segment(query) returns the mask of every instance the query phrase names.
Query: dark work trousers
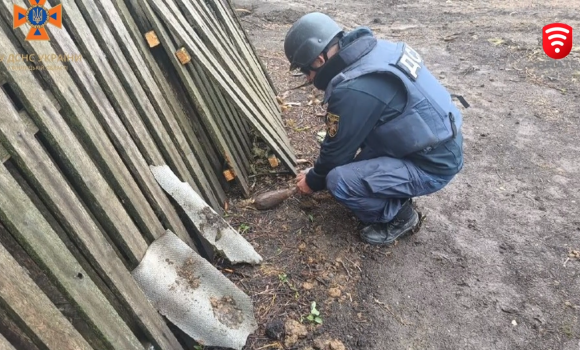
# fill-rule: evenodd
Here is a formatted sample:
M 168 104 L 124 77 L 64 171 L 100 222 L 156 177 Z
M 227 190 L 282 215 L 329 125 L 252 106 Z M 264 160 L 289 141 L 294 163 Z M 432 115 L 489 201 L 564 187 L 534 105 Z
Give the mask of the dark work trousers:
M 372 158 L 372 153 L 363 151 L 355 158 L 354 162 L 334 168 L 327 176 L 326 180 L 327 188 L 337 201 L 352 211 L 359 220 L 365 224 L 390 222 L 398 212 L 406 199 L 430 194 L 440 190 L 452 180 L 454 176 L 442 176 L 429 174 L 417 167 L 410 161 L 387 157 Z

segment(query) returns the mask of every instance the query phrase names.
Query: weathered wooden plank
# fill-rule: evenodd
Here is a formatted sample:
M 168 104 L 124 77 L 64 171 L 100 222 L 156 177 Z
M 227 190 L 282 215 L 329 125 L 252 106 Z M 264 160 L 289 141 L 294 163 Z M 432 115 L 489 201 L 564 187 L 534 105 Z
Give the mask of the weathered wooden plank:
M 240 160 L 244 166 L 248 164 L 247 155 L 250 147 L 249 136 L 246 130 L 239 124 L 230 108 L 229 98 L 225 96 L 214 82 L 204 73 L 202 69 L 196 68 L 197 73 L 201 80 L 201 84 L 206 86 L 202 91 L 206 90 L 211 100 L 209 104 L 215 107 L 213 114 L 223 118 L 226 117 L 220 126 L 224 133 L 227 132 L 230 139 L 240 141 L 232 146 L 232 148 L 238 148 L 243 149 L 243 156 Z M 207 13 L 202 11 L 193 0 L 192 2 L 179 2 L 178 5 L 185 9 L 184 12 L 191 25 L 197 26 L 195 20 L 191 15 L 189 11 L 194 11 L 200 14 L 211 29 L 220 28 L 220 24 L 213 21 Z M 234 47 L 229 45 L 227 38 L 219 35 L 216 36 L 232 55 L 236 54 Z M 237 65 L 238 69 L 243 70 L 243 66 L 240 66 L 241 58 L 235 56 L 233 60 Z M 255 83 L 255 77 L 247 74 L 246 78 Z M 174 42 L 180 43 L 176 46 L 181 46 L 181 40 L 174 37 Z M 257 85 L 253 85 L 253 89 L 258 90 Z M 191 9 L 190 5 L 194 5 L 195 9 Z
M 241 172 L 237 171 L 235 178 L 242 186 L 243 190 L 249 189 L 247 182 L 248 180 L 249 159 L 244 151 L 243 142 L 243 138 L 239 135 L 243 132 L 236 132 L 234 127 L 235 123 L 232 112 L 228 110 L 226 102 L 229 100 L 222 95 L 221 91 L 197 62 L 192 62 L 186 66 L 189 70 L 194 80 L 197 84 L 205 102 L 209 108 L 211 117 L 206 123 L 211 128 L 217 127 L 219 133 L 228 144 L 230 150 L 232 151 L 233 159 L 226 159 L 231 168 L 235 168 L 232 162 L 236 163 Z M 171 36 L 178 47 L 182 45 L 182 41 L 175 36 Z M 218 137 L 217 142 L 221 142 Z M 244 194 L 249 195 L 249 191 Z
M 222 1 L 228 5 L 223 7 L 226 8 L 225 14 L 226 18 L 228 13 L 235 21 L 234 29 L 239 32 L 243 43 L 250 48 L 252 56 L 256 59 L 260 66 L 263 73 L 271 88 L 275 97 L 278 93 L 276 87 L 270 75 L 267 73 L 268 71 L 264 64 L 262 60 L 260 60 L 256 49 L 252 42 L 247 35 L 247 32 L 244 30 L 239 17 L 231 0 L 209 0 L 210 5 L 218 6 L 223 5 Z M 220 11 L 216 11 L 219 15 Z
M 229 142 L 229 146 L 235 159 L 229 161 L 236 161 L 241 172 L 236 173 L 238 181 L 242 182 L 242 186 L 247 192 L 249 196 L 249 186 L 247 182 L 249 161 L 243 152 L 241 144 L 237 134 L 233 131 L 231 117 L 222 106 L 222 101 L 219 100 L 219 95 L 214 86 L 212 81 L 207 77 L 200 66 L 194 63 L 189 67 L 195 80 L 200 83 L 202 94 L 212 110 L 213 120 L 216 124 L 225 138 Z
M 264 103 L 270 110 L 277 127 L 284 130 L 281 114 L 281 109 L 277 102 L 276 97 L 265 77 L 263 71 L 258 66 L 256 60 L 260 60 L 254 53 L 249 51 L 237 32 L 233 27 L 233 21 L 223 4 L 219 4 L 203 1 L 196 0 L 191 2 L 197 5 L 198 11 L 206 14 L 211 23 L 210 28 L 214 29 L 216 37 L 225 39 L 228 52 L 233 52 L 237 53 L 236 59 L 240 65 L 240 70 L 250 77 L 258 84 L 257 88 L 262 94 Z
M 82 337 L 40 289 L 30 278 L 27 273 L 13 258 L 4 247 L 0 245 L 0 299 L 8 308 L 18 316 L 30 331 L 47 349 L 62 350 L 92 350 L 92 348 Z
M 279 116 L 280 112 L 274 107 L 269 114 L 266 114 L 265 118 L 270 124 L 270 129 L 278 133 L 278 138 L 286 142 L 286 145 L 289 145 L 285 131 L 279 118 L 271 118 L 274 116 Z M 214 25 L 208 25 L 203 32 L 202 30 L 199 35 L 203 36 L 207 36 L 206 40 L 213 44 L 215 50 L 219 52 L 220 47 L 214 44 L 216 38 L 220 38 L 220 34 L 213 35 L 211 29 L 216 28 L 221 28 L 221 24 L 217 23 Z M 231 63 L 226 63 L 231 72 L 230 76 L 233 76 L 235 81 L 237 73 L 247 71 L 247 69 L 243 68 L 237 70 L 232 68 Z M 275 100 L 266 98 L 265 99 L 260 107 L 259 103 L 256 106 L 264 111 L 264 103 L 268 103 L 272 102 L 271 107 Z M 236 48 L 231 47 L 227 51 L 229 56 L 230 52 L 237 52 Z M 192 10 L 190 9 L 185 13 L 191 16 Z M 206 11 L 210 11 L 207 6 L 203 7 Z M 182 0 L 177 0 L 178 4 L 184 1 Z M 244 63 L 242 59 L 238 59 L 237 61 Z M 250 98 L 255 99 L 252 95 Z M 198 26 L 199 23 L 195 22 Z M 198 1 L 193 3 L 199 3 Z M 201 9 L 199 12 L 203 12 Z M 200 15 L 196 16 L 200 18 Z
M 256 108 L 263 118 L 273 126 L 277 125 L 278 119 L 273 116 L 273 112 L 266 106 L 264 102 L 250 84 L 245 78 L 241 70 L 237 67 L 236 60 L 232 58 L 233 52 L 229 52 L 226 48 L 221 45 L 220 41 L 213 32 L 210 25 L 203 22 L 201 15 L 190 6 L 187 0 L 170 0 L 165 2 L 173 11 L 177 20 L 180 20 L 183 27 L 189 34 L 191 38 L 199 40 L 202 44 L 208 48 L 208 54 L 217 56 L 215 61 L 220 62 L 226 67 L 230 77 L 244 93 L 245 97 L 249 99 L 250 105 Z M 270 131 L 277 136 L 277 140 L 282 141 L 288 148 L 290 143 L 284 130 L 279 128 L 274 127 Z M 194 31 L 192 27 L 181 14 L 176 4 L 184 4 L 183 9 L 185 13 L 193 18 L 196 31 Z
M 218 153 L 214 145 L 210 142 L 203 125 L 191 102 L 187 98 L 184 89 L 170 60 L 163 48 L 160 44 L 155 50 L 143 50 L 143 54 L 164 94 L 172 107 L 179 123 L 196 155 L 203 170 L 220 204 L 224 203 L 227 199 L 224 191 L 226 183 L 221 180 L 217 175 L 221 169 Z M 136 43 L 143 47 L 141 36 L 143 32 L 154 31 L 141 7 L 142 1 L 132 0 L 128 2 L 121 0 L 115 0 L 114 3 Z M 219 212 L 223 211 L 221 207 L 213 209 Z
M 29 175 L 29 180 L 41 194 L 42 199 L 64 228 L 76 239 L 76 243 L 108 286 L 118 292 L 119 299 L 139 322 L 145 332 L 158 347 L 171 349 L 181 349 L 179 344 L 159 314 L 152 307 L 108 241 L 74 193 L 58 170 L 37 143 L 24 137 L 20 137 L 23 141 L 17 141 L 6 132 L 5 125 L 8 118 L 13 122 L 18 119 L 13 108 L 8 108 L 7 113 L 0 115 L 0 140 L 9 150 L 23 172 Z M 15 189 L 6 185 L 6 188 L 0 188 L 0 204 L 3 222 L 9 222 L 14 226 L 16 219 L 23 220 L 18 230 L 13 229 L 23 235 L 31 235 L 30 240 L 36 239 L 40 243 L 32 248 L 29 254 L 41 254 L 43 247 L 55 247 L 49 243 L 55 241 L 62 242 L 57 239 L 47 242 L 48 236 L 43 228 L 37 231 L 39 225 L 31 224 L 30 209 L 18 207 L 26 202 L 22 198 L 12 199 Z M 55 266 L 47 267 L 48 272 L 58 268 L 63 269 L 63 275 L 72 278 L 77 274 L 66 269 L 72 264 L 68 262 Z M 46 264 L 54 263 L 62 248 L 52 248 L 46 254 Z M 10 177 L 4 172 L 0 185 L 10 184 Z M 3 92 L 0 96 L 0 105 L 10 104 Z M 97 301 L 91 305 L 101 309 L 103 301 Z M 72 284 L 80 288 L 84 284 L 71 280 Z M 86 300 L 86 295 L 80 293 L 79 299 Z M 109 322 L 109 328 L 121 327 Z M 57 277 L 58 281 L 68 281 Z M 29 159 L 19 159 L 25 156 Z
M 242 110 L 262 137 L 269 143 L 278 156 L 288 167 L 293 174 L 297 174 L 295 166 L 296 162 L 293 151 L 284 140 L 285 137 L 279 136 L 277 130 L 269 130 L 266 122 L 259 117 L 261 115 L 253 106 L 245 95 L 239 89 L 228 75 L 224 73 L 218 62 L 209 55 L 209 50 L 194 33 L 192 28 L 183 29 L 182 23 L 187 23 L 179 13 L 176 19 L 168 7 L 159 0 L 148 0 L 149 3 L 177 36 L 183 39 L 188 49 L 202 65 L 206 71 L 209 71 L 212 77 L 223 86 L 226 93 Z M 273 131 L 274 137 L 269 133 Z M 191 37 L 188 33 L 192 33 Z
M 62 115 L 70 125 L 74 125 L 76 132 L 107 179 L 144 235 L 151 241 L 163 234 L 166 227 L 170 227 L 182 239 L 188 235 L 186 230 L 169 200 L 158 185 L 149 170 L 149 164 L 146 160 L 100 86 L 94 78 L 94 73 L 85 60 L 80 60 L 70 65 L 67 71 L 44 70 L 40 71 L 47 84 L 51 86 L 63 109 Z M 78 57 L 80 54 L 65 28 L 59 29 L 48 26 L 52 44 L 62 53 Z M 58 53 L 46 42 L 24 40 L 27 33 L 26 29 L 16 29 L 14 32 L 28 52 L 47 57 Z M 0 6 L 0 13 L 8 24 L 12 20 L 12 3 L 2 2 Z M 27 6 L 22 0 L 15 0 L 16 5 Z M 154 152 L 155 145 L 151 142 L 149 152 Z M 100 58 L 106 62 L 106 58 L 103 54 Z M 12 37 L 11 29 L 8 36 Z M 73 78 L 78 82 L 78 88 Z
M 224 157 L 220 152 L 216 144 L 211 140 L 209 132 L 201 117 L 201 112 L 196 109 L 197 107 L 195 102 L 190 96 L 174 65 L 172 57 L 167 54 L 164 47 L 160 46 L 154 53 L 157 60 L 166 78 L 170 83 L 174 93 L 184 111 L 186 126 L 188 123 L 202 146 L 211 166 L 207 170 L 212 172 L 214 179 L 217 179 L 220 185 L 224 190 L 229 188 L 229 184 L 223 180 L 220 174 L 223 170 Z M 141 4 L 146 4 L 146 2 L 141 2 Z
M 0 303 L 0 334 L 4 335 L 7 340 L 18 350 L 22 349 L 31 350 L 39 350 L 37 346 L 33 343 L 29 336 L 16 324 L 12 318 Z
M 122 111 L 127 112 L 127 118 L 131 120 L 136 118 L 143 121 L 156 144 L 163 157 L 163 163 L 170 165 L 179 175 L 185 181 L 191 184 L 199 194 L 200 191 L 191 174 L 177 150 L 180 147 L 172 142 L 170 132 L 165 128 L 138 79 L 132 69 L 108 26 L 104 25 L 104 20 L 93 0 L 61 0 L 62 4 L 66 9 L 63 16 L 65 22 L 71 30 L 75 40 L 88 61 L 97 59 L 94 55 L 99 55 L 101 50 L 107 57 L 109 63 L 108 67 L 91 64 L 101 85 L 110 84 L 113 93 L 108 94 L 109 98 L 117 100 Z M 103 74 L 109 67 L 113 70 Z M 110 77 L 104 80 L 105 75 Z M 95 48 L 100 45 L 100 50 Z M 160 160 L 155 161 L 159 165 Z
M 10 157 L 10 155 L 6 149 L 1 145 L 0 146 L 0 164 L 2 164 L 6 162 Z
M 241 160 L 242 164 L 246 165 L 249 163 L 247 159 L 251 149 L 249 133 L 240 122 L 240 118 L 238 113 L 234 114 L 234 111 L 231 107 L 230 99 L 224 95 L 217 85 L 199 67 L 195 69 L 202 80 L 201 83 L 206 86 L 205 89 L 211 98 L 212 103 L 215 107 L 214 115 L 221 117 L 226 117 L 220 127 L 229 134 L 229 138 L 234 140 L 236 139 L 240 142 L 232 147 L 241 148 L 243 156 Z M 197 7 L 193 10 L 198 10 L 201 15 L 205 17 L 207 21 L 211 21 L 206 14 Z M 209 28 L 219 28 L 219 23 L 211 23 Z M 176 46 L 181 46 L 181 40 L 173 36 L 175 42 L 180 43 Z M 190 23 L 195 24 L 195 20 L 189 16 Z M 232 45 L 229 52 L 235 53 Z M 241 62 L 240 58 L 237 63 Z M 188 12 L 186 10 L 186 17 Z M 195 4 L 193 1 L 191 4 Z
M 0 333 L 0 349 L 7 350 L 16 350 L 8 340 Z
M 265 105 L 272 114 L 280 114 L 273 104 L 274 100 L 268 93 L 261 82 L 259 82 L 259 76 L 249 69 L 249 65 L 243 59 L 231 40 L 232 38 L 227 35 L 222 28 L 222 24 L 218 22 L 210 9 L 204 2 L 186 0 L 188 1 L 178 1 L 177 4 L 181 7 L 183 12 L 191 25 L 195 27 L 199 26 L 198 20 L 202 20 L 206 29 L 211 31 L 214 36 L 218 41 L 218 45 L 221 45 L 228 53 L 231 57 L 236 67 L 250 85 L 259 98 L 262 99 Z M 193 12 L 198 16 L 192 16 Z M 205 34 L 203 31 L 201 34 Z
M 170 34 L 166 32 L 163 26 L 152 11 L 151 7 L 144 1 L 143 8 L 152 24 L 164 48 L 170 56 L 171 60 L 190 96 L 196 105 L 200 115 L 206 126 L 215 145 L 219 148 L 222 155 L 231 162 L 230 165 L 236 173 L 241 174 L 242 170 L 239 168 L 239 164 L 235 162 L 230 161 L 234 159 L 233 154 L 219 129 L 213 116 L 209 101 L 205 98 L 203 89 L 199 88 L 198 84 L 192 79 L 191 72 L 177 60 L 174 54 L 177 50 L 172 41 Z M 247 197 L 249 194 L 249 188 L 245 179 L 238 177 L 236 179 L 242 188 Z
M 11 81 L 11 86 L 22 102 L 38 122 L 42 126 L 53 141 L 52 146 L 58 154 L 71 178 L 70 180 L 85 199 L 86 204 L 127 258 L 131 267 L 137 266 L 147 250 L 147 243 L 141 235 L 115 194 L 83 148 L 59 113 L 52 104 L 32 74 L 27 70 L 20 70 L 10 71 L 4 62 L 0 62 L 0 68 Z M 39 143 L 29 141 L 34 140 L 34 129 L 30 125 L 31 121 L 26 122 L 21 119 L 22 115 L 17 113 L 9 114 L 10 110 L 15 111 L 12 106 L 7 95 L 2 91 L 0 99 L 8 104 L 6 112 L 0 116 L 0 122 L 1 132 L 9 144 L 5 146 L 18 161 L 27 165 L 21 168 L 30 167 L 33 174 L 38 171 L 34 166 L 36 160 L 49 161 L 46 155 L 44 160 L 40 155 L 43 151 Z M 18 52 L 3 33 L 0 33 L 0 45 L 14 52 Z M 41 177 L 38 181 L 44 181 Z
M 219 39 L 219 35 L 214 34 L 213 25 L 204 23 L 201 17 L 201 12 L 191 7 L 189 1 L 179 0 L 166 1 L 166 6 L 172 10 L 175 16 L 174 18 L 191 37 L 195 41 L 199 41 L 203 47 L 208 42 L 207 54 L 211 56 L 216 55 L 213 61 L 218 62 L 222 65 L 222 73 L 227 73 L 229 78 L 233 80 L 241 90 L 242 94 L 253 104 L 247 105 L 250 108 L 254 108 L 258 112 L 257 116 L 263 113 L 261 117 L 263 121 L 276 125 L 278 119 L 273 117 L 273 112 L 269 112 L 264 100 L 260 99 L 256 90 L 251 88 L 243 73 L 237 66 L 237 59 L 230 57 L 236 54 L 234 49 L 232 53 L 224 47 Z M 271 128 L 271 132 L 280 140 L 284 142 L 288 145 L 287 135 L 279 128 Z M 191 25 L 177 9 L 177 5 L 181 5 L 185 16 L 190 18 Z M 196 28 L 195 32 L 192 27 Z
M 225 115 L 229 118 L 230 122 L 229 124 L 234 128 L 234 132 L 240 141 L 242 146 L 242 150 L 247 159 L 251 159 L 252 152 L 252 148 L 251 133 L 237 109 L 234 106 L 229 99 L 225 97 L 219 88 L 216 88 L 217 100 L 221 102 Z M 246 165 L 249 167 L 249 164 Z
M 213 10 L 212 12 L 226 32 L 226 35 L 238 48 L 250 69 L 251 72 L 257 76 L 260 83 L 264 84 L 263 88 L 267 94 L 267 102 L 272 104 L 275 112 L 276 119 L 282 124 L 282 120 L 281 109 L 277 102 L 276 97 L 277 93 L 274 84 L 265 67 L 262 61 L 259 57 L 252 43 L 247 36 L 246 32 L 241 25 L 239 18 L 230 1 L 215 1 L 211 0 L 203 3 Z
M 73 325 L 94 349 L 107 349 L 111 347 L 92 323 L 88 322 L 75 303 L 71 302 L 60 289 L 44 271 L 31 257 L 23 247 L 0 222 L 0 242 L 18 263 L 22 267 L 27 271 L 30 277 Z M 7 162 L 6 168 L 25 194 L 55 232 L 66 247 L 96 285 L 131 329 L 130 319 L 121 314 L 124 310 L 110 290 L 100 279 L 94 270 L 87 262 L 63 229 L 22 176 L 13 162 Z
M 138 31 L 129 14 L 125 4 L 117 0 L 117 9 L 111 0 L 93 1 L 99 8 L 110 28 L 114 29 L 113 33 L 129 61 L 134 71 L 154 106 L 156 111 L 181 152 L 181 156 L 192 173 L 196 174 L 194 179 L 197 183 L 203 197 L 207 199 L 211 207 L 221 207 L 209 181 L 216 181 L 212 176 L 212 180 L 203 172 L 201 164 L 207 165 L 207 160 L 202 152 L 196 159 L 196 154 L 202 151 L 201 146 L 195 137 L 186 134 L 193 132 L 178 119 L 185 119 L 174 99 L 169 93 L 167 82 L 163 77 L 148 48 L 142 38 L 138 36 Z M 128 12 L 121 19 L 122 11 L 117 12 L 118 7 Z M 202 158 L 202 162 L 198 162 L 198 158 Z M 193 147 L 189 145 L 193 142 Z
M 79 264 L 42 215 L 35 207 L 5 168 L 0 167 L 0 189 L 4 196 L 0 200 L 0 216 L 5 224 L 13 232 L 23 246 L 29 247 L 29 254 L 38 258 L 50 273 L 66 294 L 70 295 L 106 337 L 111 344 L 128 346 L 136 340 L 122 336 L 128 329 L 116 314 L 112 307 L 107 308 L 107 300 L 92 281 L 82 284 L 73 278 L 80 273 L 84 276 L 89 276 Z M 22 128 L 8 127 L 9 122 L 22 127 L 13 108 L 9 108 L 0 118 L 0 141 L 9 144 L 13 151 L 13 157 L 22 167 L 35 178 L 32 182 L 39 191 L 44 190 L 49 198 L 44 198 L 47 205 L 60 214 L 61 221 L 68 221 L 63 226 L 74 225 L 70 218 L 77 215 L 79 220 L 85 219 L 85 225 L 92 225 L 97 234 L 105 241 L 104 237 L 76 197 L 58 170 L 33 136 L 26 133 Z M 0 93 L 0 105 L 7 102 L 6 94 Z M 116 330 L 111 334 L 107 328 L 113 324 Z M 31 164 L 33 169 L 27 168 L 26 164 Z M 118 267 L 124 268 L 122 264 Z
M 53 104 L 55 106 L 56 110 L 60 111 L 62 108 L 59 103 L 58 101 L 52 92 L 53 91 L 47 90 L 45 90 L 45 92 L 47 95 L 49 99 Z

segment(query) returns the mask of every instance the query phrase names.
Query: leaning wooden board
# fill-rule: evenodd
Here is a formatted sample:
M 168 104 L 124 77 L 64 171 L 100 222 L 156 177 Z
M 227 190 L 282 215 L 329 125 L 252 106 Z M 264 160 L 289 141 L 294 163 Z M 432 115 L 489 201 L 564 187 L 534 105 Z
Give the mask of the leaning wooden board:
M 130 12 L 125 1 L 117 0 L 108 0 L 95 2 L 100 6 L 102 12 L 106 14 L 105 18 L 110 25 L 122 19 L 124 25 L 132 39 L 135 43 L 146 65 L 150 70 L 154 78 L 155 83 L 159 86 L 162 95 L 167 101 L 170 107 L 168 111 L 174 114 L 179 127 L 183 132 L 192 149 L 193 154 L 197 159 L 200 167 L 194 169 L 196 175 L 201 182 L 205 178 L 211 189 L 211 195 L 207 194 L 204 198 L 215 208 L 220 208 L 226 199 L 225 193 L 212 169 L 206 149 L 195 134 L 191 121 L 189 121 L 168 81 L 164 75 L 161 68 L 157 63 L 136 23 L 134 17 L 136 15 Z M 115 6 L 117 12 L 112 11 L 111 6 Z M 201 190 L 208 191 L 204 186 L 200 186 Z M 140 70 L 144 67 L 135 67 L 134 69 Z M 115 13 L 118 13 L 118 18 L 114 17 Z M 122 28 L 120 28 L 118 33 L 122 32 Z M 219 202 L 214 204 L 212 200 Z
M 162 318 L 150 304 L 121 259 L 68 184 L 50 158 L 36 141 L 34 137 L 27 136 L 24 130 L 16 131 L 16 135 L 21 135 L 20 142 L 10 134 L 16 130 L 7 130 L 6 126 L 12 123 L 18 124 L 18 115 L 3 92 L 0 96 L 0 105 L 9 106 L 5 114 L 0 114 L 0 122 L 5 121 L 0 128 L 0 133 L 3 145 L 11 152 L 11 156 L 15 159 L 32 184 L 40 193 L 47 206 L 67 231 L 75 237 L 76 242 L 88 260 L 108 286 L 112 289 L 118 291 L 118 297 L 133 317 L 139 320 L 143 330 L 160 348 L 181 349 L 179 343 Z M 140 254 L 144 254 L 144 249 Z
M 172 37 L 164 28 L 161 22 L 155 15 L 148 3 L 144 2 L 142 7 L 152 24 L 163 46 L 172 60 L 174 66 L 178 73 L 183 84 L 186 88 L 189 95 L 195 103 L 201 117 L 210 132 L 210 137 L 219 149 L 223 157 L 226 158 L 236 174 L 242 174 L 241 166 L 243 166 L 234 155 L 231 146 L 223 136 L 216 122 L 215 110 L 212 109 L 211 100 L 207 99 L 207 92 L 201 86 L 200 81 L 195 79 L 196 71 L 189 70 L 189 67 L 185 66 L 174 56 L 177 49 L 174 45 Z M 247 196 L 249 193 L 249 187 L 245 178 L 237 176 L 236 180 Z
M 81 50 L 85 59 L 91 61 L 103 57 L 107 57 L 106 64 L 91 64 L 101 85 L 110 87 L 111 91 L 108 95 L 110 99 L 116 101 L 120 112 L 126 117 L 127 122 L 140 126 L 141 130 L 136 137 L 151 139 L 160 153 L 159 156 L 155 157 L 152 164 L 167 164 L 178 173 L 181 179 L 188 182 L 199 192 L 198 188 L 182 158 L 177 151 L 178 146 L 171 141 L 170 133 L 166 130 L 143 88 L 123 54 L 109 27 L 103 24 L 104 20 L 92 1 L 82 1 L 60 0 L 66 9 L 63 16 L 65 22 L 71 30 L 73 38 Z M 142 153 L 151 152 L 153 149 L 141 149 Z M 89 15 L 83 16 L 82 9 Z
M 0 164 L 1 164 L 7 161 L 10 157 L 9 153 L 8 152 L 4 147 L 0 145 Z
M 187 239 L 187 231 L 167 197 L 159 187 L 149 170 L 149 165 L 103 91 L 85 59 L 70 65 L 68 71 L 42 70 L 42 76 L 53 91 L 63 109 L 62 115 L 70 125 L 75 125 L 77 133 L 82 133 L 82 139 L 91 152 L 91 155 L 115 191 L 124 202 L 125 206 L 146 237 L 153 240 L 163 234 L 166 227 L 171 227 L 180 238 Z M 58 52 L 76 56 L 80 54 L 65 28 L 53 30 L 49 25 L 52 46 L 45 42 L 23 40 L 26 34 L 26 30 L 14 30 L 27 52 L 39 55 L 52 55 Z M 0 12 L 7 24 L 12 22 L 12 7 L 3 1 L 0 5 Z M 16 4 L 26 6 L 22 0 L 15 0 Z M 11 38 L 12 30 L 8 29 L 4 32 Z M 164 227 L 159 220 L 163 220 Z M 155 147 L 152 143 L 150 147 Z
M 201 64 L 204 68 L 212 77 L 216 81 L 221 85 L 225 92 L 241 109 L 257 131 L 273 149 L 285 165 L 287 165 L 292 173 L 296 174 L 295 164 L 296 160 L 292 149 L 286 141 L 287 137 L 282 130 L 272 127 L 276 122 L 270 117 L 260 112 L 236 84 L 234 80 L 219 66 L 219 62 L 211 53 L 209 49 L 194 32 L 185 19 L 176 9 L 176 5 L 169 0 L 166 4 L 160 0 L 148 0 L 148 2 L 171 30 L 173 32 L 183 40 L 188 50 Z M 225 55 L 221 49 L 218 54 Z M 238 75 L 234 69 L 233 75 Z
M 9 315 L 8 311 L 4 309 L 2 305 L 0 305 L 0 328 L 3 334 L 8 341 L 18 350 L 22 349 L 33 350 L 39 350 L 39 348 L 35 345 L 27 334 L 16 323 L 12 318 L 14 316 Z
M 147 249 L 147 243 L 98 169 L 91 160 L 80 143 L 30 71 L 26 70 L 17 70 L 11 71 L 5 62 L 0 62 L 0 71 L 10 79 L 14 90 L 19 96 L 22 103 L 26 106 L 31 118 L 36 120 L 48 137 L 53 140 L 53 145 L 72 177 L 69 181 L 76 185 L 77 190 L 86 198 L 86 203 L 110 235 L 115 238 L 115 242 L 129 260 L 130 267 L 136 266 L 141 260 Z M 34 139 L 34 133 L 31 129 L 13 108 L 10 99 L 5 93 L 0 92 L 0 105 L 6 106 L 5 111 L 0 117 L 0 132 L 8 143 L 4 145 L 20 164 L 23 169 L 30 169 L 28 175 L 40 174 L 41 170 L 34 163 L 38 161 L 48 164 L 48 156 L 44 155 L 40 144 L 29 141 Z M 0 32 L 0 46 L 5 48 L 10 52 L 18 52 L 15 46 L 9 41 L 7 36 Z M 60 172 L 56 167 L 52 166 L 55 172 Z M 37 181 L 44 181 L 40 176 Z
M 217 23 L 223 28 L 226 36 L 241 55 L 246 66 L 250 70 L 250 74 L 254 74 L 262 84 L 267 93 L 266 102 L 274 105 L 274 115 L 279 124 L 283 126 L 282 119 L 281 108 L 276 99 L 276 89 L 262 61 L 258 56 L 256 51 L 251 42 L 247 37 L 246 33 L 241 26 L 239 19 L 229 1 L 216 0 L 209 0 L 206 2 L 202 2 L 202 6 L 209 6 L 215 17 L 217 17 Z
M 239 62 L 236 61 L 235 55 L 222 45 L 210 23 L 204 22 L 200 13 L 190 6 L 186 6 L 190 3 L 184 0 L 171 0 L 166 2 L 169 8 L 173 10 L 177 18 L 193 40 L 199 39 L 208 50 L 205 51 L 220 58 L 215 61 L 218 62 L 223 61 L 223 66 L 229 74 L 229 78 L 232 79 L 246 96 L 254 109 L 258 110 L 260 116 L 270 123 L 270 129 L 279 141 L 283 142 L 289 148 L 289 143 L 286 133 L 282 128 L 276 127 L 278 119 L 274 117 L 274 110 L 267 107 L 267 101 L 260 98 L 262 96 L 254 89 L 255 85 L 247 79 Z M 190 24 L 178 11 L 178 4 L 181 4 L 185 17 L 193 18 Z M 197 27 L 197 31 L 190 30 Z
M 204 2 L 194 1 L 177 1 L 177 4 L 181 9 L 190 24 L 195 27 L 200 27 L 200 20 L 206 29 L 198 32 L 204 34 L 209 30 L 217 40 L 216 44 L 224 48 L 230 56 L 237 70 L 241 73 L 251 90 L 255 92 L 257 97 L 261 99 L 268 110 L 273 114 L 278 114 L 279 112 L 274 106 L 275 98 L 270 97 L 263 83 L 259 78 L 260 76 L 249 70 L 248 63 L 243 59 L 231 40 L 232 38 L 227 35 L 222 28 L 222 26 L 209 8 Z
M 87 322 L 95 327 L 101 335 L 104 343 L 108 344 L 113 349 L 139 349 L 141 344 L 112 307 L 96 285 L 92 281 L 89 276 L 70 252 L 50 225 L 6 169 L 3 165 L 0 169 L 0 190 L 3 195 L 0 198 L 0 219 L 20 244 L 26 248 L 39 266 L 44 267 L 53 281 L 86 316 Z M 6 102 L 5 98 L 0 95 L 0 102 Z M 79 280 L 79 274 L 84 277 Z M 5 281 L 4 277 L 0 278 Z
M 24 322 L 29 330 L 48 350 L 93 350 L 92 348 L 33 281 L 28 277 L 27 273 L 13 258 L 4 247 L 0 244 L 0 299 L 6 305 Z
M 7 339 L 0 333 L 0 349 L 11 350 L 17 350 L 11 345 L 13 344 L 9 343 Z
M 267 69 L 262 60 L 260 60 L 257 51 L 248 36 L 246 31 L 244 30 L 239 17 L 235 10 L 235 7 L 231 0 L 209 0 L 208 2 L 223 23 L 228 23 L 230 18 L 234 20 L 234 23 L 230 26 L 228 26 L 228 30 L 232 30 L 235 35 L 240 39 L 238 43 L 246 47 L 249 51 L 249 55 L 258 65 L 257 69 L 259 70 L 266 79 L 271 89 L 274 99 L 278 93 L 278 92 L 274 83 L 267 71 Z M 279 110 L 281 106 L 277 105 Z

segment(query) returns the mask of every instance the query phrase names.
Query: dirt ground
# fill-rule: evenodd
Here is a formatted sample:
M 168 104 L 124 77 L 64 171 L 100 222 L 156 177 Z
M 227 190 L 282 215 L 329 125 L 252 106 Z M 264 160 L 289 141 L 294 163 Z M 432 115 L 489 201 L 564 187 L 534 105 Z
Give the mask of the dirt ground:
M 306 88 L 285 92 L 288 88 L 303 84 L 303 78 L 291 76 L 283 54 L 283 38 L 291 23 L 309 11 L 325 11 L 348 30 L 364 24 L 382 38 L 405 41 L 422 55 L 427 65 L 452 93 L 463 95 L 472 107 L 464 109 L 465 169 L 448 187 L 432 196 L 417 198 L 417 205 L 426 218 L 420 232 L 389 247 L 371 247 L 359 241 L 357 220 L 323 191 L 312 198 L 295 197 L 273 210 L 260 212 L 245 206 L 243 201 L 232 201 L 227 219 L 254 245 L 265 261 L 260 267 L 232 268 L 228 276 L 253 298 L 260 327 L 248 340 L 247 349 L 497 349 L 580 350 L 580 183 L 580 146 L 576 145 L 580 132 L 580 1 L 486 1 L 464 0 L 376 1 L 365 0 L 309 2 L 302 0 L 235 0 L 245 28 L 272 77 L 281 97 L 290 105 L 282 116 L 299 158 L 309 161 L 303 167 L 311 166 L 318 153 L 317 133 L 325 129 L 320 117 L 315 116 L 325 110 L 318 103 L 322 93 Z M 553 61 L 542 52 L 541 27 L 558 20 L 574 27 L 574 50 L 565 60 Z M 254 186 L 255 193 L 294 184 L 289 176 L 257 175 Z

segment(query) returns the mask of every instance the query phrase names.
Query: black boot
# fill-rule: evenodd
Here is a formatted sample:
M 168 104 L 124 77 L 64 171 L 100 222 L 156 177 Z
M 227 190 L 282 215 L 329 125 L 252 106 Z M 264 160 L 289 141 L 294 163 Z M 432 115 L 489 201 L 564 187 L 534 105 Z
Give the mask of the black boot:
M 361 234 L 362 240 L 370 244 L 377 245 L 389 245 L 393 243 L 398 239 L 413 234 L 415 226 L 419 223 L 419 216 L 417 212 L 413 207 L 411 198 L 405 202 L 400 210 L 394 218 L 389 222 L 369 225 L 362 229 Z

